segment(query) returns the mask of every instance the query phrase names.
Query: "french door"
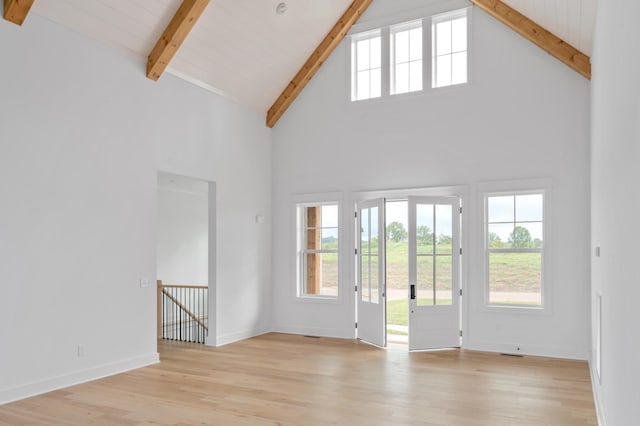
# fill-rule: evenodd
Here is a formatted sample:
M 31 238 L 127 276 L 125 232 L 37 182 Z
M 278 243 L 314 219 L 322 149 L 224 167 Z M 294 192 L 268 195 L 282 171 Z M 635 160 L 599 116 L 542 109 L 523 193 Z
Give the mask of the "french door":
M 366 342 L 382 347 L 386 346 L 386 275 L 385 271 L 386 261 L 385 243 L 386 239 L 385 226 L 385 198 L 360 202 L 357 209 L 358 240 L 357 245 L 357 334 L 358 338 Z
M 460 346 L 460 317 L 461 311 L 460 288 L 460 205 L 458 197 L 408 197 L 409 284 L 409 350 L 419 350 Z

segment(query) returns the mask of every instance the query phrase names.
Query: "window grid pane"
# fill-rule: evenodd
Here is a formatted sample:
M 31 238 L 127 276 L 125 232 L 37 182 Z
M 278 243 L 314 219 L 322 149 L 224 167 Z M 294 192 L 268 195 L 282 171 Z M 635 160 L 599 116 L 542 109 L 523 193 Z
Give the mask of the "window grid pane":
M 411 92 L 418 91 L 422 90 L 423 84 L 423 74 L 422 72 L 423 64 L 422 60 L 418 60 L 410 62 L 409 67 L 409 91 Z
M 436 68 L 435 72 L 436 80 L 436 87 L 442 87 L 451 85 L 451 55 L 443 55 L 435 58 L 435 62 Z
M 370 40 L 369 52 L 370 54 L 370 63 L 371 69 L 377 69 L 381 67 L 381 37 L 377 37 Z
M 401 31 L 394 34 L 395 38 L 395 44 L 394 42 L 395 50 L 395 63 L 405 63 L 409 61 L 409 31 Z
M 364 302 L 365 301 L 369 302 L 371 298 L 370 283 L 370 256 L 366 256 L 363 254 L 361 258 L 361 264 L 360 287 L 359 286 L 361 298 Z
M 453 256 L 448 255 L 446 256 L 436 256 L 436 260 L 435 264 L 436 268 L 435 278 L 436 294 L 436 305 L 451 305 L 453 301 L 453 276 L 452 272 Z
M 451 85 L 463 84 L 467 82 L 467 55 L 465 51 L 460 53 L 454 53 L 451 58 Z
M 451 43 L 452 41 L 451 50 L 452 53 L 461 52 L 466 52 L 467 48 L 467 25 L 466 18 L 460 18 L 452 20 L 452 32 Z
M 379 263 L 377 255 L 372 255 L 369 257 L 370 267 L 370 302 L 375 304 L 379 303 L 379 296 L 380 298 L 379 289 Z
M 411 30 L 410 29 L 409 47 L 410 49 L 409 60 L 412 61 L 422 60 L 422 27 Z
M 395 65 L 395 90 L 394 92 L 395 94 L 408 92 L 409 88 L 409 68 L 408 63 L 400 63 Z
M 382 84 L 381 79 L 381 69 L 377 68 L 370 71 L 370 77 L 369 81 L 370 83 L 370 98 L 376 98 L 381 96 L 381 88 Z
M 416 297 L 416 304 L 419 306 L 430 306 L 434 305 L 434 294 L 435 290 L 434 283 L 434 260 L 435 256 L 429 255 L 417 255 L 416 262 L 416 278 L 417 282 L 416 289 L 417 292 Z
M 370 69 L 370 40 L 364 40 L 357 42 L 356 48 L 357 54 L 357 68 L 355 68 L 359 71 L 365 71 Z
M 542 281 L 541 277 L 542 263 L 542 252 L 538 253 L 489 253 L 489 304 L 509 305 L 538 306 L 542 305 Z
M 370 98 L 369 87 L 370 89 L 369 76 L 370 78 L 369 71 L 359 71 L 357 74 L 357 92 L 356 99 L 361 100 Z

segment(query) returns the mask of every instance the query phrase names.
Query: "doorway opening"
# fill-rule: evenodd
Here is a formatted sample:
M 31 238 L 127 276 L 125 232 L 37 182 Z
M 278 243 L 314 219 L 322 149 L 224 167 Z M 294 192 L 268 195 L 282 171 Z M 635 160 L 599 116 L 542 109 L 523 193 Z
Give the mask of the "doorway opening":
M 157 338 L 197 343 L 205 343 L 209 328 L 209 241 L 210 217 L 209 204 L 210 183 L 205 181 L 163 172 L 158 173 L 157 209 L 157 278 L 158 282 L 157 311 Z
M 387 200 L 385 204 L 386 214 L 386 267 L 387 299 L 386 320 L 387 342 L 392 343 L 407 344 L 409 336 L 408 293 L 409 274 L 408 269 L 408 200 Z
M 356 289 L 357 335 L 360 340 L 384 348 L 388 342 L 408 344 L 408 350 L 424 350 L 459 347 L 461 343 L 461 293 L 460 289 L 461 255 L 460 243 L 461 199 L 455 195 L 427 195 L 419 196 L 408 194 L 405 199 L 402 195 L 388 199 L 381 197 L 358 201 L 356 207 L 356 228 L 359 232 L 356 251 Z

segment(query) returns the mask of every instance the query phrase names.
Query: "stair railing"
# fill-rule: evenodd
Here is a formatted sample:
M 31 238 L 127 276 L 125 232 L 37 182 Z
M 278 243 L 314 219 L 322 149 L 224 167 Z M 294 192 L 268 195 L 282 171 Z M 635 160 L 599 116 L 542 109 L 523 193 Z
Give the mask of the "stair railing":
M 157 331 L 158 337 L 163 339 L 197 343 L 204 343 L 208 330 L 208 287 L 200 285 L 164 285 L 161 280 L 157 280 Z

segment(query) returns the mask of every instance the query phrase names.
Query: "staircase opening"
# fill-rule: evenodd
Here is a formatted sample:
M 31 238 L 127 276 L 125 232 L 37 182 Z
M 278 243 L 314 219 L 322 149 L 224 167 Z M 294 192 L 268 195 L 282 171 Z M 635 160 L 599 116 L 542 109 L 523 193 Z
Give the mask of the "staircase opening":
M 205 181 L 163 172 L 158 173 L 157 207 L 157 275 L 158 281 L 157 304 L 157 338 L 162 339 L 199 343 L 204 343 L 209 331 L 209 276 L 210 272 L 209 261 L 210 224 L 211 220 L 209 196 L 211 183 Z

